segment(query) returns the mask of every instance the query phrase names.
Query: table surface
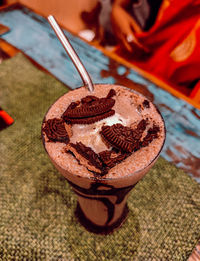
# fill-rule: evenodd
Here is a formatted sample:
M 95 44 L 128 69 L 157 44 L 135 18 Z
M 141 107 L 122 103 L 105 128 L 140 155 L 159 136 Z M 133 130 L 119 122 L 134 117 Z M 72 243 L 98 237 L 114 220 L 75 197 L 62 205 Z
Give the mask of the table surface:
M 163 116 L 166 124 L 167 134 L 166 142 L 161 155 L 167 160 L 173 163 L 184 170 L 198 182 L 200 183 L 200 115 L 200 111 L 185 101 L 174 96 L 143 76 L 135 68 L 130 68 L 116 60 L 110 58 L 101 51 L 95 48 L 74 35 L 65 30 L 65 33 L 80 57 L 91 76 L 94 82 L 109 83 L 114 83 L 124 85 L 136 90 L 147 96 L 157 105 Z M 10 28 L 9 32 L 1 36 L 1 39 L 14 46 L 20 50 L 35 62 L 65 84 L 72 89 L 82 85 L 80 77 L 48 23 L 46 19 L 24 7 L 19 8 L 14 8 L 2 9 L 0 13 L 0 22 Z M 198 260 L 199 256 L 198 251 L 200 250 L 198 246 L 190 260 Z

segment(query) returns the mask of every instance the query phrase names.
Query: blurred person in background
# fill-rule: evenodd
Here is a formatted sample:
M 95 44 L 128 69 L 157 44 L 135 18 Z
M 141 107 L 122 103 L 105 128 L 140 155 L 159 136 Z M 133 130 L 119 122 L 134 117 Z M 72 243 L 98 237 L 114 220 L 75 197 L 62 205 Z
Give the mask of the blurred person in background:
M 85 11 L 85 10 L 82 11 L 80 16 L 82 20 L 88 29 L 93 32 L 93 36 L 92 38 L 88 37 L 87 33 L 91 33 L 87 30 L 84 30 L 80 32 L 79 31 L 79 35 L 87 40 L 91 41 L 92 40 L 97 40 L 100 45 L 105 46 L 113 46 L 117 44 L 116 38 L 113 32 L 111 21 L 111 17 L 112 5 L 113 0 L 93 0 L 96 1 L 96 5 L 89 11 Z
M 137 40 L 135 34 L 150 30 L 156 19 L 157 14 L 159 10 L 162 0 L 138 0 L 133 1 L 129 0 L 114 0 L 112 7 L 112 21 L 114 32 L 116 36 L 123 46 L 130 52 L 134 50 L 132 43 L 134 43 L 138 46 L 142 48 L 142 46 Z
M 113 31 L 118 40 L 121 49 L 121 53 L 125 52 L 129 53 L 127 57 L 139 66 L 160 77 L 168 80 L 180 86 L 193 87 L 200 79 L 200 53 L 199 49 L 200 43 L 200 0 L 186 0 L 182 1 L 178 0 L 113 0 L 111 16 Z

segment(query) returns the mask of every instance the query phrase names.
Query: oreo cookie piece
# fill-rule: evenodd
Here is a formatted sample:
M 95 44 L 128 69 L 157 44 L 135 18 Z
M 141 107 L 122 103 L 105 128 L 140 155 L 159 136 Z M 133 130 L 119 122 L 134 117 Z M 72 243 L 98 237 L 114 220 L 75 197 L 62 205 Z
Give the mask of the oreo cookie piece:
M 107 98 L 109 99 L 116 95 L 116 91 L 113 89 L 111 89 L 106 97 Z
M 121 162 L 131 154 L 127 153 L 123 153 L 119 151 L 118 152 L 113 150 L 107 150 L 100 152 L 99 155 L 104 165 L 109 168 L 109 169 L 113 167 Z
M 54 118 L 52 119 L 50 119 L 44 122 L 44 126 L 43 126 L 42 130 L 46 135 L 48 137 L 49 141 L 58 142 L 69 143 L 70 130 L 71 128 L 70 126 L 66 126 L 66 124 L 62 119 Z M 67 130 L 68 127 L 68 132 Z
M 144 122 L 140 122 L 135 130 L 131 129 L 133 128 L 123 126 L 122 124 L 115 124 L 111 126 L 103 126 L 101 132 L 101 134 L 113 147 L 126 152 L 131 153 L 136 150 L 139 149 L 140 144 L 139 141 L 141 137 L 144 130 L 144 126 L 145 126 Z
M 140 141 L 142 137 L 144 131 L 145 131 L 148 121 L 144 119 L 140 121 L 135 129 L 133 129 L 129 127 L 124 126 L 121 124 L 115 124 L 111 126 L 102 126 L 101 132 L 100 132 L 102 136 L 107 142 L 111 144 L 111 146 L 125 152 L 130 153 L 137 150 L 141 147 L 141 143 Z
M 141 148 L 142 147 L 144 147 L 149 146 L 147 145 L 153 141 L 153 139 L 154 139 L 158 137 L 158 132 L 159 134 L 160 130 L 159 126 L 155 125 L 153 125 L 153 127 L 148 130 L 147 134 L 144 138 L 140 143 Z
M 73 102 L 69 105 L 65 112 L 63 113 L 62 117 L 67 123 L 86 124 L 90 124 L 105 118 L 113 115 L 116 112 L 111 108 L 115 105 L 115 100 L 111 98 L 116 94 L 114 90 L 111 89 L 108 94 L 105 98 L 99 98 L 95 96 L 89 95 L 83 98 L 79 101 Z
M 81 103 L 84 104 L 90 104 L 95 101 L 98 101 L 100 99 L 98 97 L 90 95 L 87 96 L 81 99 Z
M 134 140 L 132 134 L 132 129 L 128 127 L 123 126 L 122 124 L 115 124 L 111 126 L 102 126 L 101 132 L 100 132 L 103 137 L 104 138 L 115 148 L 122 150 L 126 152 L 133 152 L 134 148 Z
M 98 154 L 93 151 L 92 148 L 86 146 L 81 142 L 77 142 L 76 144 L 72 143 L 69 143 L 66 147 L 66 152 L 68 151 L 72 152 L 78 161 L 89 170 L 99 174 L 103 174 L 101 173 L 104 172 L 103 164 Z
M 112 99 L 103 98 L 94 101 L 90 103 L 81 103 L 81 106 L 78 106 L 73 109 L 68 109 L 64 112 L 63 116 L 64 120 L 66 118 L 86 118 L 92 116 L 96 116 L 107 112 L 114 106 L 115 102 L 116 101 Z
M 149 101 L 145 99 L 142 104 L 144 108 L 150 108 L 150 105 Z
M 115 114 L 115 111 L 113 110 L 111 110 L 102 114 L 90 117 L 84 118 L 69 118 L 65 117 L 65 121 L 70 124 L 90 124 L 94 123 L 103 119 L 111 116 Z
M 140 121 L 137 126 L 136 129 L 132 129 L 132 135 L 135 140 L 140 140 L 142 136 L 142 135 L 146 128 L 148 123 L 148 119 L 144 120 L 144 119 Z

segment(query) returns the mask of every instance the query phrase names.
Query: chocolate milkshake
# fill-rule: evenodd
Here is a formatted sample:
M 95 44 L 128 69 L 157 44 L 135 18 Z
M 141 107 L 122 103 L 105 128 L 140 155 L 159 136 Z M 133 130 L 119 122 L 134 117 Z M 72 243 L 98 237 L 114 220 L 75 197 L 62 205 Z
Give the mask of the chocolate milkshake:
M 153 165 L 158 157 L 163 146 L 165 138 L 165 128 L 163 120 L 156 107 L 147 99 L 143 96 L 125 87 L 117 85 L 96 84 L 93 92 L 91 93 L 84 87 L 68 92 L 57 100 L 49 109 L 44 119 L 42 126 L 42 135 L 45 148 L 53 164 L 69 182 L 78 197 L 78 201 L 76 213 L 79 220 L 85 227 L 91 231 L 98 233 L 108 233 L 122 224 L 128 212 L 126 203 L 128 194 L 138 181 L 142 179 L 143 177 Z

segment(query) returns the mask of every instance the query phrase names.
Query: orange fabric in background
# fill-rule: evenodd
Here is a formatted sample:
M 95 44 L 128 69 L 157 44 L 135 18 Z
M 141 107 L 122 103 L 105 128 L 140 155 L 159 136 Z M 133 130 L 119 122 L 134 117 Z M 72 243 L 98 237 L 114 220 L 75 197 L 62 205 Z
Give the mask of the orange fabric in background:
M 148 31 L 136 35 L 138 41 L 150 50 L 149 54 L 143 55 L 133 55 L 133 58 L 139 66 L 152 73 L 179 85 L 183 84 L 186 86 L 196 80 L 200 79 L 200 0 L 164 0 L 159 11 L 156 21 L 152 28 Z

